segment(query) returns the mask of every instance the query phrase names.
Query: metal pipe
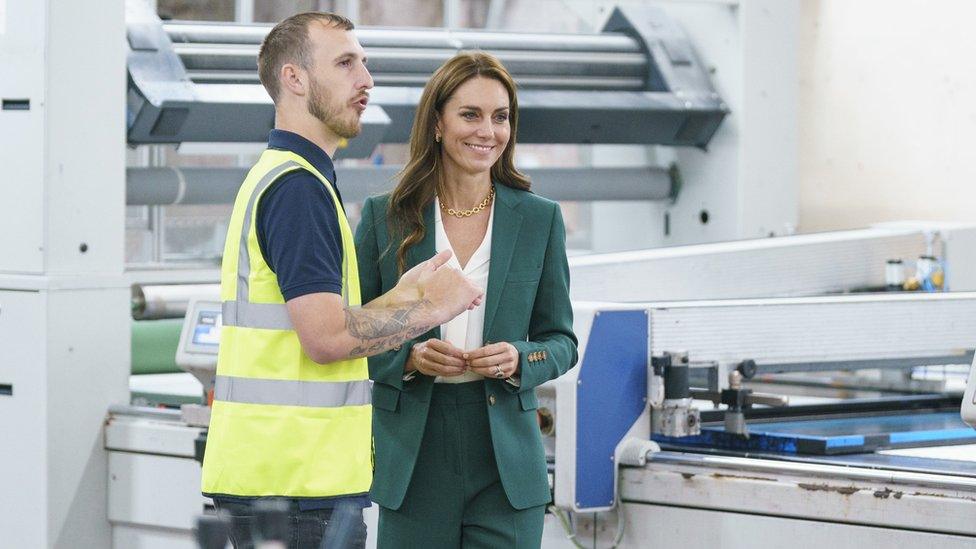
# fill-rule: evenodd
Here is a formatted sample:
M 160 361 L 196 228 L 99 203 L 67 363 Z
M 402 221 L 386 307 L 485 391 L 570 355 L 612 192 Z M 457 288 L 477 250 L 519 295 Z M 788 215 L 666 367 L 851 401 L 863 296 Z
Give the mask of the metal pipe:
M 357 37 L 364 48 L 392 47 L 501 50 L 521 49 L 590 52 L 641 53 L 642 49 L 636 39 L 622 33 L 596 33 L 592 34 L 507 32 L 432 28 L 387 28 L 364 27 L 355 29 Z M 163 22 L 163 28 L 173 43 L 194 44 L 207 43 L 260 45 L 274 24 L 201 23 L 182 21 Z
M 932 366 L 956 364 L 970 364 L 974 359 L 974 350 L 961 350 L 957 353 L 944 355 L 895 358 L 831 361 L 784 363 L 756 363 L 758 374 L 770 374 L 796 372 L 836 371 L 842 370 L 887 369 L 904 369 L 919 366 Z
M 132 317 L 137 320 L 153 320 L 173 318 L 181 318 L 185 316 L 189 302 L 194 299 L 200 299 L 219 300 L 220 292 L 219 284 L 189 284 L 185 285 L 132 285 Z
M 599 201 L 664 200 L 670 197 L 672 190 L 672 181 L 668 170 L 661 167 L 605 168 L 577 167 L 573 168 L 534 168 L 522 170 L 532 179 L 532 192 L 555 200 L 574 201 Z M 248 172 L 247 168 L 127 168 L 127 205 L 188 204 L 228 204 L 233 202 L 239 187 Z M 390 191 L 401 166 L 368 166 L 364 167 L 340 167 L 339 172 L 339 187 L 345 201 L 349 203 L 362 202 L 366 197 Z
M 232 203 L 235 196 L 248 170 L 244 168 L 178 168 L 174 167 L 142 168 L 131 167 L 126 170 L 127 189 L 126 198 L 127 205 L 221 204 Z
M 645 82 L 640 77 L 583 76 L 550 77 L 518 75 L 517 82 L 520 89 L 575 90 L 640 91 Z M 258 84 L 259 78 L 255 71 L 239 70 L 191 70 L 186 73 L 195 84 Z M 376 86 L 402 87 L 423 87 L 429 79 L 429 74 L 388 73 L 373 75 Z

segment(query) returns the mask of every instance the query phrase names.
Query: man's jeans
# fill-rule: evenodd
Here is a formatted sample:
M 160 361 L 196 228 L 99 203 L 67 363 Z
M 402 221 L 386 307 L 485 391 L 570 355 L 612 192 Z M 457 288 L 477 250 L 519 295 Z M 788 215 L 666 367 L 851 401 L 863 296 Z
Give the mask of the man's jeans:
M 364 522 L 362 509 L 357 506 L 340 505 L 332 509 L 300 511 L 294 501 L 289 511 L 289 537 L 287 547 L 291 549 L 364 549 L 366 540 L 366 526 Z M 235 549 L 253 549 L 255 545 L 256 528 L 254 514 L 249 504 L 233 502 L 215 502 L 217 509 L 230 514 L 232 522 L 230 536 Z

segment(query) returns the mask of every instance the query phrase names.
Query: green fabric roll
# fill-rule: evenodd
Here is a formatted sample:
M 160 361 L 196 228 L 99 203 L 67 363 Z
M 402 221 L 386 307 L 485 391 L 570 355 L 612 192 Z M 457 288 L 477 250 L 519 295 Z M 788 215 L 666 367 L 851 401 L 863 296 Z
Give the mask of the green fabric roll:
M 133 321 L 131 333 L 131 373 L 135 375 L 144 374 L 177 373 L 183 371 L 175 364 L 175 357 L 179 341 L 183 319 L 166 319 L 158 320 Z

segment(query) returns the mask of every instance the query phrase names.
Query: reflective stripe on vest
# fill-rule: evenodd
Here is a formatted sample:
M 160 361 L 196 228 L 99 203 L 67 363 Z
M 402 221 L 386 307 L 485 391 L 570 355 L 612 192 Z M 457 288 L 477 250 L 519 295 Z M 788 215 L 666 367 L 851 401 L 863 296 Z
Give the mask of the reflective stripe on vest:
M 222 303 L 222 325 L 263 329 L 288 330 L 293 330 L 286 305 L 282 304 L 252 303 L 245 301 L 228 301 Z
M 371 404 L 371 390 L 368 380 L 340 382 L 304 381 L 260 379 L 227 376 L 217 376 L 214 391 L 214 398 L 221 401 L 234 402 L 246 404 L 256 404 L 290 406 L 323 407 L 357 406 Z

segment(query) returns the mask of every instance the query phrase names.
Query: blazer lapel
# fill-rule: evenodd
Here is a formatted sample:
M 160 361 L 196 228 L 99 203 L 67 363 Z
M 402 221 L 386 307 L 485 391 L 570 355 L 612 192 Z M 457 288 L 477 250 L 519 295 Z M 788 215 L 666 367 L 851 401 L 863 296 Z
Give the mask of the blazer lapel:
M 488 282 L 486 290 L 485 318 L 483 334 L 483 339 L 487 345 L 490 331 L 499 303 L 506 278 L 510 267 L 523 218 L 516 210 L 521 198 L 517 192 L 502 184 L 495 184 L 496 199 L 494 204 L 490 262 Z
M 424 208 L 424 226 L 426 229 L 424 238 L 416 245 L 411 248 L 407 254 L 408 261 L 406 267 L 408 270 L 411 268 L 435 255 L 436 251 L 436 232 L 434 210 L 434 203 L 432 202 Z M 441 335 L 440 326 L 435 326 L 429 333 L 435 338 L 440 339 Z
M 409 250 L 407 256 L 408 260 L 406 266 L 407 270 L 432 257 L 436 252 L 436 241 L 435 236 L 436 232 L 434 210 L 433 202 L 424 208 L 424 226 L 426 229 L 424 238 L 416 245 Z

